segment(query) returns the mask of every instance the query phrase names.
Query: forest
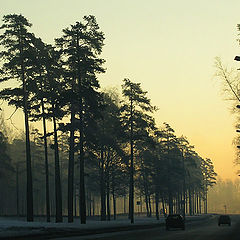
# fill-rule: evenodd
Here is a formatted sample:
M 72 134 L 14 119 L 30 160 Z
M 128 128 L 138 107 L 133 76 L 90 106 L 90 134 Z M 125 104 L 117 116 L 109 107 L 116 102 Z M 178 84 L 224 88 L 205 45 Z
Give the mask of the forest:
M 43 216 L 48 223 L 53 216 L 56 222 L 62 222 L 65 215 L 70 223 L 77 217 L 85 225 L 88 216 L 98 216 L 101 221 L 116 219 L 119 215 L 124 214 L 129 217 L 130 221 L 134 223 L 134 215 L 140 211 L 151 217 L 154 213 L 158 220 L 160 214 L 169 213 L 194 214 L 207 213 L 208 205 L 208 191 L 216 182 L 216 173 L 211 159 L 201 157 L 195 150 L 193 145 L 183 136 L 176 136 L 174 129 L 165 121 L 160 127 L 156 123 L 154 114 L 158 109 L 151 101 L 141 84 L 127 78 L 123 79 L 121 93 L 113 89 L 102 89 L 97 76 L 105 73 L 104 60 L 101 56 L 105 38 L 94 16 L 90 15 L 62 30 L 62 37 L 56 38 L 53 45 L 45 42 L 30 31 L 32 24 L 22 15 L 10 14 L 3 16 L 3 23 L 0 29 L 0 99 L 6 102 L 15 109 L 21 109 L 24 115 L 24 132 L 19 135 L 14 135 L 4 120 L 4 109 L 1 107 L 0 128 L 0 186 L 2 191 L 0 195 L 0 215 L 5 216 L 11 215 L 24 216 L 29 221 L 34 221 L 34 216 Z M 41 123 L 42 129 L 32 128 L 31 123 Z
M 234 180 L 235 181 L 229 179 L 225 180 L 224 180 L 219 177 L 217 179 L 217 184 L 212 187 L 209 191 L 208 198 L 209 200 L 208 211 L 212 213 L 233 214 L 239 214 L 240 189 L 240 182 L 238 179 Z

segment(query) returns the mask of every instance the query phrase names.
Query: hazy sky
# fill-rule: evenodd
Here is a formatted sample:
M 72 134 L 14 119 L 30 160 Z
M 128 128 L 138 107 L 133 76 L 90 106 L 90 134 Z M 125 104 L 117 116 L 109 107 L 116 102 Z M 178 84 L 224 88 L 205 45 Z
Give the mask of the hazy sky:
M 203 157 L 211 158 L 219 175 L 224 178 L 236 178 L 236 173 L 237 168 L 233 168 L 234 148 L 232 141 L 236 134 L 234 128 L 235 121 L 230 112 L 231 103 L 224 101 L 221 92 L 221 85 L 215 78 L 214 58 L 219 55 L 226 64 L 238 69 L 240 63 L 234 63 L 233 58 L 240 53 L 240 47 L 237 42 L 238 34 L 236 26 L 240 21 L 240 0 L 169 0 L 85 0 L 43 0 L 39 1 L 29 0 L 1 0 L 0 17 L 6 14 L 14 13 L 23 14 L 33 24 L 32 31 L 48 43 L 53 43 L 54 38 L 62 36 L 61 30 L 76 22 L 81 20 L 84 15 L 95 15 L 101 29 L 105 34 L 106 39 L 102 57 L 106 59 L 107 72 L 99 77 L 102 87 L 116 86 L 120 88 L 122 80 L 126 77 L 136 82 L 140 82 L 144 90 L 148 91 L 153 104 L 159 107 L 159 111 L 155 115 L 158 125 L 167 122 L 175 129 L 178 136 L 182 135 L 187 136 L 191 144 L 195 145 L 196 151 Z M 14 119 L 15 124 L 20 126 L 19 114 Z M 5 111 L 6 118 L 10 114 L 9 109 Z

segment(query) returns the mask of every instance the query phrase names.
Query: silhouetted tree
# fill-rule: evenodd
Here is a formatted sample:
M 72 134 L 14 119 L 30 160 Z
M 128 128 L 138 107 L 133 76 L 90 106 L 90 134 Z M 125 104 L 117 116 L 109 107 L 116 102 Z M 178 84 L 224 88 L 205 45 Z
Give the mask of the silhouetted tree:
M 33 95 L 31 99 L 32 105 L 33 105 L 31 113 L 31 117 L 32 121 L 37 121 L 42 119 L 43 127 L 43 135 L 42 137 L 44 141 L 44 146 L 45 168 L 45 180 L 46 208 L 47 222 L 50 222 L 50 204 L 49 183 L 48 150 L 47 137 L 52 134 L 47 134 L 47 126 L 46 121 L 52 117 L 48 113 L 47 105 L 49 109 L 49 104 L 48 100 L 49 90 L 48 86 L 49 78 L 53 63 L 56 64 L 54 56 L 52 53 L 53 51 L 53 46 L 44 44 L 40 38 L 34 38 L 34 50 L 32 68 L 34 78 L 31 85 Z
M 122 86 L 122 90 L 123 96 L 125 100 L 122 107 L 122 120 L 128 135 L 130 146 L 130 162 L 129 167 L 130 171 L 129 192 L 129 216 L 132 224 L 134 221 L 134 142 L 138 137 L 136 134 L 138 127 L 144 128 L 149 127 L 147 123 L 148 123 L 149 117 L 146 112 L 152 113 L 156 108 L 150 104 L 150 99 L 146 98 L 146 93 L 148 92 L 144 92 L 141 88 L 140 83 L 133 83 L 128 79 L 124 79 L 124 82 Z
M 32 54 L 33 47 L 32 42 L 33 35 L 28 32 L 28 28 L 32 26 L 24 16 L 15 14 L 10 14 L 3 17 L 3 24 L 0 29 L 5 31 L 0 37 L 0 45 L 5 49 L 1 51 L 0 56 L 3 62 L 0 82 L 9 81 L 15 79 L 20 81 L 20 86 L 13 88 L 6 88 L 2 90 L 0 94 L 1 98 L 7 100 L 10 105 L 23 108 L 25 120 L 26 153 L 27 179 L 27 221 L 33 221 L 33 198 L 32 181 L 31 158 L 30 146 L 29 127 L 29 96 L 30 92 L 27 88 L 29 78 L 28 77 L 28 71 L 31 66 L 31 61 L 30 57 Z
M 71 82 L 73 90 L 77 91 L 77 101 L 78 99 L 77 107 L 70 110 L 75 112 L 71 115 L 71 121 L 75 121 L 74 114 L 78 116 L 79 143 L 80 179 L 80 208 L 81 222 L 82 224 L 86 223 L 86 208 L 85 195 L 84 172 L 84 144 L 86 140 L 87 131 L 90 121 L 98 110 L 100 98 L 100 95 L 97 91 L 99 84 L 95 74 L 104 72 L 102 65 L 105 60 L 98 58 L 102 51 L 103 42 L 104 38 L 103 33 L 99 31 L 99 27 L 94 16 L 85 16 L 82 22 L 77 22 L 69 28 L 63 29 L 63 38 L 56 39 L 56 43 L 63 55 L 65 62 L 66 69 L 71 72 Z M 73 208 L 73 167 L 73 155 L 71 155 L 69 165 L 69 195 L 68 199 L 69 203 L 69 221 L 72 222 Z M 72 131 L 71 136 L 71 142 L 73 145 L 74 133 Z M 70 105 L 75 106 L 75 105 L 72 101 Z M 70 126 L 73 127 L 73 122 Z
M 206 159 L 202 161 L 202 166 L 201 164 L 203 176 L 204 191 L 205 197 L 205 204 L 204 208 L 206 214 L 207 212 L 207 200 L 208 188 L 214 186 L 212 185 L 216 184 L 216 177 L 217 175 L 215 171 L 214 170 L 214 166 L 211 160 L 212 159 L 207 158 Z

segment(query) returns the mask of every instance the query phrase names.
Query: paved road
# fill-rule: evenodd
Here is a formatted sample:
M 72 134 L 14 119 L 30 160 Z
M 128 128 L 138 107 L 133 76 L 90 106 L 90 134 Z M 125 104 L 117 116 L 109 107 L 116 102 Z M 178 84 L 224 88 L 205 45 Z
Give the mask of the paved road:
M 164 227 L 142 230 L 127 231 L 121 232 L 109 233 L 92 235 L 88 236 L 74 237 L 58 238 L 58 240 L 82 240 L 86 239 L 91 240 L 148 240 L 240 240 L 240 216 L 232 216 L 232 226 L 223 225 L 219 227 L 217 224 L 217 218 L 212 218 L 203 222 L 199 222 L 187 223 L 185 231 L 177 229 L 173 229 L 167 232 Z

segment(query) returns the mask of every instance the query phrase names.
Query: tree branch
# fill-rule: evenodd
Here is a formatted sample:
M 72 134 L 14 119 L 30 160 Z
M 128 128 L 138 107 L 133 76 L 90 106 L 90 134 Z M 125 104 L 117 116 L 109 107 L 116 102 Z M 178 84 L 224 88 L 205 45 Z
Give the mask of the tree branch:
M 227 75 L 226 74 L 226 70 L 223 68 L 220 58 L 216 58 L 216 60 L 215 64 L 218 69 L 218 71 L 219 69 L 221 74 L 217 74 L 218 76 L 221 75 L 224 80 L 225 80 L 229 87 L 232 92 L 239 102 L 240 102 L 240 98 L 234 89 L 231 82 L 229 80 Z
M 17 130 L 19 130 L 14 124 L 12 120 L 13 115 L 16 113 L 17 109 L 16 107 L 15 109 L 12 114 L 11 114 L 9 118 L 6 119 L 9 120 L 10 120 L 12 126 Z

